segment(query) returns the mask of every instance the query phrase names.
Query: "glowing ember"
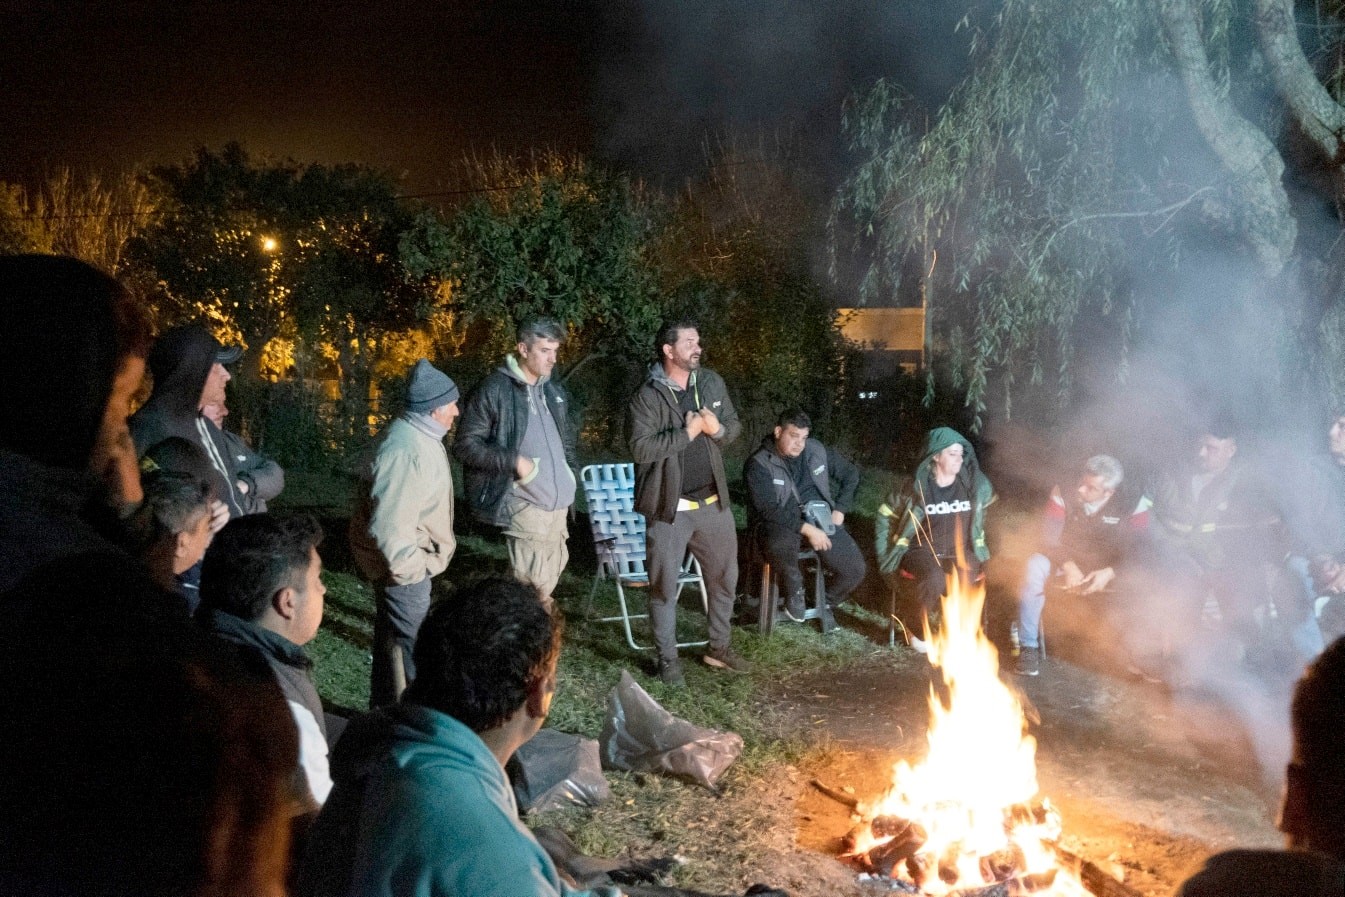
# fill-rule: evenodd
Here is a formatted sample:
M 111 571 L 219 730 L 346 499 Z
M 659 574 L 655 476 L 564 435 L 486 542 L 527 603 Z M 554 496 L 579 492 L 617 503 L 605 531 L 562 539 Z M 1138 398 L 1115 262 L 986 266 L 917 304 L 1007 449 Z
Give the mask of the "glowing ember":
M 944 600 L 942 628 L 925 636 L 931 643 L 929 660 L 939 673 L 931 690 L 927 757 L 913 766 L 902 760 L 895 766 L 893 788 L 867 810 L 868 825 L 852 835 L 851 855 L 884 853 L 895 861 L 890 875 L 910 882 L 928 895 L 968 891 L 1011 880 L 1011 893 L 1033 892 L 1046 895 L 1087 895 L 1085 888 L 1058 866 L 1051 844 L 1060 834 L 1059 817 L 1045 800 L 1036 803 L 1035 741 L 1028 733 L 1020 699 L 998 677 L 998 653 L 981 629 L 984 589 L 962 587 L 954 577 Z

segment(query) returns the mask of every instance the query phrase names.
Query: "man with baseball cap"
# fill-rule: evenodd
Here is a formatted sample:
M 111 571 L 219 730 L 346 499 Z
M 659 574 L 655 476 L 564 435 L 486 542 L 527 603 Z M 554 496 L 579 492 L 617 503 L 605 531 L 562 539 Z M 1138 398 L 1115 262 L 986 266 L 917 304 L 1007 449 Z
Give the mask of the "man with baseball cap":
M 229 517 L 243 515 L 245 488 L 237 462 L 218 426 L 202 413 L 204 405 L 225 403 L 225 386 L 232 377 L 224 365 L 238 360 L 242 350 L 237 346 L 222 346 L 202 324 L 193 323 L 168 329 L 158 338 L 149 354 L 148 364 L 153 380 L 153 389 L 147 401 L 128 421 L 138 455 L 143 457 L 148 450 L 169 437 L 179 437 L 201 446 L 211 464 L 215 494 L 228 510 L 228 516 L 216 514 L 212 528 L 217 531 Z
M 374 708 L 394 703 L 416 674 L 411 652 L 415 637 L 430 605 L 432 578 L 445 570 L 457 545 L 453 530 L 454 495 L 448 457 L 443 441 L 458 415 L 459 389 L 451 378 L 421 358 L 410 373 L 403 412 L 386 427 L 362 473 L 360 497 L 349 527 L 350 546 L 362 571 L 377 587 L 370 705 Z

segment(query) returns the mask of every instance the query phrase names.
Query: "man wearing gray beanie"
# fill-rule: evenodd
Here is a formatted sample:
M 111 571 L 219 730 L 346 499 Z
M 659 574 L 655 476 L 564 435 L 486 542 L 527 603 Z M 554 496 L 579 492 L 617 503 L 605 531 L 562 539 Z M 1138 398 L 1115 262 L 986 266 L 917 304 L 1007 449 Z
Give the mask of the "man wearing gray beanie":
M 370 460 L 362 466 L 360 497 L 351 521 L 349 535 L 353 555 L 366 577 L 376 584 L 376 602 L 370 706 L 377 707 L 393 704 L 414 677 L 412 644 L 430 605 L 432 578 L 445 570 L 457 545 L 453 532 L 453 486 L 444 439 L 458 415 L 459 390 L 454 381 L 423 358 L 411 369 L 403 412 L 382 431 Z

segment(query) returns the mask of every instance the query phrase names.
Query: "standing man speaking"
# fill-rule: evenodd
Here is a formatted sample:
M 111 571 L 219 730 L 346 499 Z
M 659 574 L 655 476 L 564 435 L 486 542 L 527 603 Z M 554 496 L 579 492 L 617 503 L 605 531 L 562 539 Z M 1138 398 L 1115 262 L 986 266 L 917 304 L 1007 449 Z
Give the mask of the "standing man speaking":
M 575 435 L 568 418 L 568 395 L 551 377 L 564 331 L 555 320 L 530 318 L 518 326 L 516 352 L 483 380 L 466 401 L 454 449 L 463 466 L 466 494 L 476 519 L 503 529 L 514 577 L 537 588 L 544 605 L 550 607 L 554 590 L 568 561 L 567 518 L 575 497 Z
M 709 600 L 709 649 L 703 660 L 712 667 L 745 672 L 750 666 L 730 648 L 730 624 L 737 578 L 737 538 L 721 448 L 739 436 L 741 426 L 721 376 L 699 365 L 702 352 L 696 322 L 682 319 L 663 326 L 658 337 L 659 358 L 630 402 L 630 446 L 636 469 L 635 509 L 647 519 L 647 552 L 651 586 L 650 607 L 660 678 L 670 685 L 685 685 L 677 649 L 675 628 L 679 573 L 688 547 L 700 562 Z

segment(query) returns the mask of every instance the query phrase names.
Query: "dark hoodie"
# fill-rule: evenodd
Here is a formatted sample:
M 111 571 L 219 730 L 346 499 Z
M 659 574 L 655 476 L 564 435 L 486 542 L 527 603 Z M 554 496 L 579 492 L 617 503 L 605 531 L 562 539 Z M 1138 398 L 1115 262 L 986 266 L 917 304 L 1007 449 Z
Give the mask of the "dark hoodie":
M 198 323 L 174 328 L 164 333 L 156 342 L 148 360 L 153 380 L 153 390 L 148 400 L 128 421 L 138 455 L 143 457 L 150 448 L 170 437 L 180 437 L 201 446 L 211 464 L 216 495 L 228 505 L 232 517 L 244 514 L 236 489 L 239 476 L 235 459 L 218 427 L 200 413 L 200 402 L 204 386 L 220 347 L 212 335 Z
M 128 349 L 119 344 L 117 307 L 121 289 L 113 279 L 84 263 L 69 258 L 33 255 L 0 257 L 0 433 L 0 590 L 6 591 L 35 569 L 65 556 L 89 550 L 113 550 L 93 510 L 103 511 L 101 485 L 88 468 L 121 358 Z
M 988 478 L 981 472 L 974 450 L 969 442 L 955 430 L 940 426 L 929 432 L 920 463 L 910 481 L 902 487 L 893 489 L 879 508 L 875 521 L 876 551 L 881 572 L 888 574 L 895 573 L 903 556 L 912 545 L 922 540 L 923 524 L 926 518 L 924 496 L 932 484 L 931 468 L 934 456 L 955 443 L 963 445 L 964 461 L 956 481 L 971 498 L 970 550 L 977 561 L 983 563 L 989 559 L 989 551 L 985 541 L 984 524 L 985 509 L 994 501 L 994 493 Z

